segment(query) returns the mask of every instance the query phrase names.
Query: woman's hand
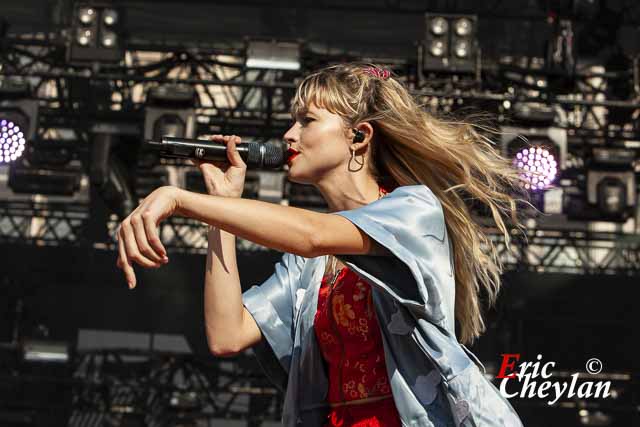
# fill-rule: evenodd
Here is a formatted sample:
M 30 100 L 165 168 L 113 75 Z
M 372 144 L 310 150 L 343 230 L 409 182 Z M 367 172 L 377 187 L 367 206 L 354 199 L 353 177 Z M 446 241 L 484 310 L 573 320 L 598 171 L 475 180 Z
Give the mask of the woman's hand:
M 218 161 L 214 162 L 197 160 L 192 160 L 192 163 L 198 167 L 203 175 L 208 194 L 213 195 L 227 197 L 234 197 L 241 198 L 244 187 L 245 177 L 247 166 L 236 149 L 236 145 L 242 142 L 239 136 L 233 135 L 229 136 L 215 135 L 211 139 L 215 141 L 221 141 L 225 143 L 227 147 L 227 155 L 229 162 Z
M 117 232 L 119 255 L 116 265 L 122 269 L 130 288 L 136 287 L 136 279 L 131 260 L 144 267 L 157 268 L 168 262 L 167 254 L 159 238 L 158 231 L 158 226 L 161 221 L 173 215 L 178 207 L 178 197 L 179 188 L 170 186 L 164 186 L 158 188 L 148 195 L 132 213 L 122 221 Z

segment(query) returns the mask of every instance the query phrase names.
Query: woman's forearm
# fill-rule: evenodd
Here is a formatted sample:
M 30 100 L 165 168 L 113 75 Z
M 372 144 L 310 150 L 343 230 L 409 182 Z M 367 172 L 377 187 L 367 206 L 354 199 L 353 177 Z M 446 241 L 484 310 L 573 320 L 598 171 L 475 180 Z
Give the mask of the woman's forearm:
M 234 340 L 237 332 L 241 330 L 243 319 L 243 306 L 240 280 L 237 265 L 235 243 L 236 239 L 234 235 L 215 227 L 210 227 L 208 234 L 208 246 L 205 276 L 204 299 L 204 309 L 206 336 L 211 352 L 216 355 L 232 354 L 235 349 L 236 345 Z
M 312 257 L 314 252 L 314 235 L 319 213 L 294 207 L 284 206 L 268 202 L 256 200 L 206 195 L 185 190 L 177 189 L 177 210 L 176 214 L 196 219 L 226 231 L 236 236 L 279 251 L 291 253 L 306 257 Z

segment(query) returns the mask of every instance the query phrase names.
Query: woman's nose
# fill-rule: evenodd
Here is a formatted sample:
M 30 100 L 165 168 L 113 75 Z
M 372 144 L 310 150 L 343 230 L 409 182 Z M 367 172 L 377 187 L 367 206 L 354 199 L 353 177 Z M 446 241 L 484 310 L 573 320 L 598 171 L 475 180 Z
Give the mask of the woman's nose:
M 296 142 L 298 137 L 297 132 L 295 129 L 295 125 L 293 125 L 284 135 L 284 140 L 285 140 L 287 144 L 292 144 Z

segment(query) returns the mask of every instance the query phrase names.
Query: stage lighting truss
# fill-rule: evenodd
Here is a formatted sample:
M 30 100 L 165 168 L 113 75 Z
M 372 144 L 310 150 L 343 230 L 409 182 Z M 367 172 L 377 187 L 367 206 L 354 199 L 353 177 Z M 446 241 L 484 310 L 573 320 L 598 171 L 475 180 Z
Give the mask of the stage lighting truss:
M 423 62 L 420 66 L 426 71 L 444 71 L 470 73 L 476 70 L 479 51 L 477 36 L 477 17 L 473 15 L 439 15 L 427 13 L 425 17 L 426 29 Z
M 71 29 L 67 42 L 67 59 L 70 63 L 79 64 L 85 64 L 93 62 L 120 62 L 124 56 L 124 50 L 120 34 L 121 14 L 110 2 L 78 2 L 74 4 Z
M 282 393 L 271 385 L 260 371 L 249 351 L 233 357 L 205 359 L 180 353 L 101 349 L 93 351 L 79 352 L 74 365 L 73 410 L 70 426 L 102 425 L 115 422 L 155 427 L 171 425 L 199 425 L 246 424 L 257 417 L 262 421 L 271 421 L 275 424 L 281 412 Z M 141 415 L 137 419 L 128 415 Z
M 168 83 L 189 85 L 197 89 L 200 102 L 197 108 L 196 135 L 221 133 L 240 135 L 244 138 L 280 138 L 290 124 L 288 102 L 295 90 L 295 72 L 284 81 L 275 81 L 271 72 L 258 73 L 241 66 L 246 63 L 246 50 L 228 49 L 218 45 L 203 46 L 202 41 L 185 42 L 184 48 L 157 40 L 138 41 L 135 50 L 129 51 L 121 69 L 74 69 L 58 63 L 59 49 L 51 40 L 24 39 L 6 39 L 9 50 L 0 61 L 5 75 L 27 76 L 31 79 L 39 79 L 41 88 L 56 85 L 72 87 L 72 82 L 100 82 L 111 91 L 108 99 L 121 110 L 112 112 L 113 117 L 131 123 L 138 111 L 144 111 L 144 95 L 151 87 Z M 444 104 L 452 110 L 470 105 L 501 114 L 505 118 L 516 114 L 516 126 L 525 127 L 519 121 L 527 121 L 526 126 L 542 127 L 557 126 L 567 132 L 572 155 L 590 149 L 596 143 L 613 144 L 640 139 L 638 115 L 640 105 L 630 90 L 628 98 L 588 97 L 579 89 L 574 93 L 558 92 L 553 86 L 537 84 L 545 79 L 542 66 L 534 67 L 533 56 L 524 64 L 518 56 L 511 62 L 499 65 L 491 87 L 484 87 L 484 80 L 478 80 L 464 72 L 441 75 L 436 78 L 416 79 L 416 86 L 411 86 L 419 102 L 440 112 Z M 38 134 L 43 135 L 60 128 L 73 129 L 75 142 L 83 142 L 83 109 L 75 107 L 75 101 L 68 91 L 55 91 L 55 95 L 42 92 L 38 97 L 47 98 L 47 106 L 40 108 Z M 177 252 L 207 254 L 206 225 L 182 218 L 172 218 L 163 225 L 163 243 Z M 0 237 L 28 241 L 33 238 L 19 225 L 34 214 L 12 204 L 17 194 L 6 193 L 0 204 L 5 220 Z M 50 228 L 76 214 L 75 210 L 87 210 L 80 202 L 49 206 L 58 211 L 40 210 L 43 223 Z M 630 72 L 608 72 L 597 76 L 590 70 L 577 70 L 575 78 L 589 82 L 596 77 L 606 80 L 609 87 L 622 84 L 629 79 Z M 545 205 L 549 195 L 569 190 L 566 176 L 573 172 L 573 159 L 569 157 L 569 170 L 558 169 L 561 179 L 558 188 L 536 192 L 544 195 Z M 633 257 L 637 248 L 622 255 L 612 252 L 618 259 L 627 260 L 627 265 L 615 266 L 619 270 L 640 270 Z M 76 239 L 75 231 L 85 224 L 69 226 L 71 238 L 61 234 L 48 240 L 51 245 Z M 435 35 L 455 32 L 450 19 L 435 26 Z M 249 241 L 238 239 L 238 245 L 249 251 L 269 250 Z M 139 185 L 148 189 L 161 182 L 167 174 L 148 176 L 149 182 Z M 626 230 L 603 237 L 603 241 L 620 241 Z M 552 237 L 544 242 L 546 248 L 556 249 L 559 238 Z M 554 223 L 540 232 L 563 230 L 564 224 Z M 169 183 L 179 182 L 180 176 L 167 168 Z M 543 258 L 535 268 L 545 269 L 555 261 Z M 482 72 L 495 72 L 497 65 L 487 62 Z M 593 261 L 599 269 L 598 260 L 586 261 L 578 270 L 587 270 Z M 545 124 L 552 110 L 558 113 L 553 124 Z M 166 129 L 179 130 L 179 121 L 168 122 Z M 120 221 L 114 218 L 106 226 L 114 231 Z M 12 71 L 11 62 L 26 64 L 19 70 Z M 456 34 L 467 35 L 466 24 L 462 24 Z M 590 207 L 585 189 L 581 197 L 585 206 Z M 608 179 L 600 191 L 612 192 Z M 506 76 L 507 71 L 524 77 L 517 79 Z M 87 91 L 85 105 L 89 105 L 92 93 Z M 579 173 L 584 173 L 586 186 L 586 169 L 578 164 Z M 54 64 L 45 71 L 39 64 Z M 538 93 L 527 92 L 533 83 Z M 23 156 L 29 156 L 29 140 Z M 150 172 L 154 172 L 153 160 L 149 160 Z M 230 62 L 241 67 L 225 67 Z M 322 63 L 326 58 L 312 57 Z M 612 120 L 612 111 L 616 111 L 616 120 Z M 574 244 L 563 241 L 568 248 Z M 417 64 L 425 64 L 422 57 Z M 20 56 L 25 50 L 30 55 Z M 564 209 L 561 202 L 558 213 Z M 84 18 L 91 24 L 92 18 Z

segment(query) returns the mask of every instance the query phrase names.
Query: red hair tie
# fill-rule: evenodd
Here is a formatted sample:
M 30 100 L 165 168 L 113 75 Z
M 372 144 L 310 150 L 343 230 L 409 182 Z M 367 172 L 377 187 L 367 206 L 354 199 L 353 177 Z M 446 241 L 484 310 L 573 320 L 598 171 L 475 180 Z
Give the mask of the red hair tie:
M 366 73 L 383 80 L 387 80 L 390 76 L 390 74 L 391 74 L 389 70 L 377 67 L 368 67 L 363 71 Z

